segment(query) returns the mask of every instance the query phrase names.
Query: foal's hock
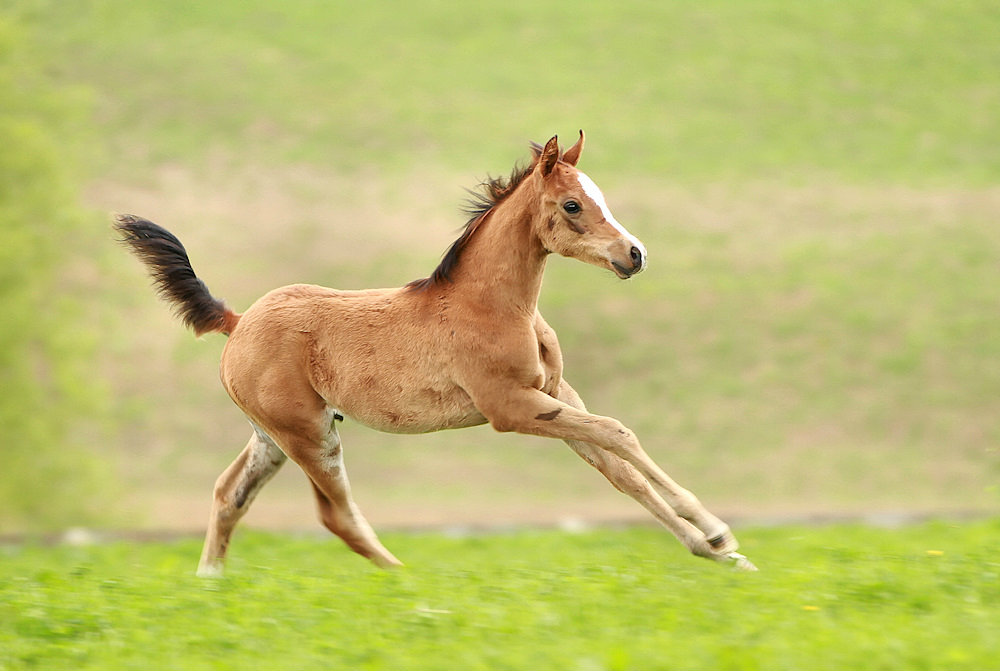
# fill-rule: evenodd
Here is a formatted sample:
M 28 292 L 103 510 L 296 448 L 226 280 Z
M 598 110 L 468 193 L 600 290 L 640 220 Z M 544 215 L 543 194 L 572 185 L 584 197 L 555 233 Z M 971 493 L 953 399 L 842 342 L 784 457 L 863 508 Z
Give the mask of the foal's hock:
M 645 246 L 614 219 L 597 184 L 576 168 L 585 143 L 582 130 L 578 141 L 563 153 L 555 136 L 543 146 L 533 145 L 533 161 L 507 178 L 487 181 L 465 228 L 430 276 L 399 288 L 345 292 L 304 283 L 274 289 L 239 315 L 213 296 L 194 272 L 181 241 L 156 224 L 128 214 L 117 217 L 116 227 L 129 247 L 147 265 L 158 291 L 197 334 L 216 332 L 229 335 L 221 360 L 221 379 L 230 396 L 248 417 L 253 429 L 246 447 L 218 479 L 199 574 L 220 575 L 232 531 L 261 488 L 290 457 L 306 472 L 312 484 L 322 523 L 358 553 L 383 567 L 401 564 L 378 539 L 351 496 L 337 424 L 346 417 L 386 432 L 418 433 L 490 423 L 496 429 L 561 439 L 619 489 L 641 504 L 694 554 L 751 570 L 728 526 L 706 510 L 693 494 L 676 484 L 646 453 L 633 433 L 617 420 L 589 413 L 577 393 L 564 379 L 559 341 L 536 307 L 547 257 L 551 252 L 585 261 L 628 279 L 646 266 Z

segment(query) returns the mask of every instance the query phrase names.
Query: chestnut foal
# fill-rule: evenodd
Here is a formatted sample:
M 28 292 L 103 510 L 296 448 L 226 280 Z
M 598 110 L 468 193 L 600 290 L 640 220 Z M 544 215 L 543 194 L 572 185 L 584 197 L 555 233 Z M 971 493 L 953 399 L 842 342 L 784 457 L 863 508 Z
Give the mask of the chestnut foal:
M 645 268 L 646 248 L 614 219 L 596 183 L 576 168 L 585 140 L 581 130 L 579 141 L 562 154 L 556 137 L 533 149 L 534 161 L 507 179 L 488 180 L 464 231 L 430 277 L 399 288 L 346 292 L 301 283 L 272 290 L 239 315 L 212 296 L 194 273 L 182 244 L 164 228 L 132 215 L 117 216 L 116 227 L 131 250 L 147 265 L 159 292 L 198 335 L 217 331 L 229 336 L 221 359 L 221 379 L 228 393 L 249 419 L 254 430 L 247 445 L 216 482 L 212 510 L 198 574 L 221 575 L 231 533 L 261 488 L 290 456 L 310 478 L 322 523 L 358 553 L 384 568 L 401 564 L 381 543 L 352 498 L 336 423 L 346 417 L 386 432 L 418 433 L 490 423 L 496 429 L 561 439 L 621 491 L 634 498 L 696 555 L 752 570 L 754 565 L 736 551 L 737 542 L 727 525 L 706 510 L 693 494 L 679 486 L 646 454 L 633 432 L 615 419 L 588 413 L 578 394 L 563 378 L 559 340 L 536 308 L 547 256 L 552 253 L 583 260 L 627 279 Z

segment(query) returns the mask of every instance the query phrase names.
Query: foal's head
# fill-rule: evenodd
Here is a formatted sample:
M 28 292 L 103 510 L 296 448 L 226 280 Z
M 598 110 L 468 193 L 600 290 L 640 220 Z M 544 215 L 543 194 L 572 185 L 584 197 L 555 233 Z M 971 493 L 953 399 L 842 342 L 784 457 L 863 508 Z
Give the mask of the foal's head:
M 544 147 L 535 147 L 537 156 L 534 168 L 539 184 L 541 216 L 535 218 L 536 234 L 546 250 L 611 270 L 621 278 L 628 278 L 642 270 L 646 262 L 646 249 L 640 241 L 619 224 L 610 211 L 599 188 L 587 175 L 575 168 L 584 146 L 584 134 L 581 130 L 579 141 L 562 154 L 556 137 L 551 138 Z

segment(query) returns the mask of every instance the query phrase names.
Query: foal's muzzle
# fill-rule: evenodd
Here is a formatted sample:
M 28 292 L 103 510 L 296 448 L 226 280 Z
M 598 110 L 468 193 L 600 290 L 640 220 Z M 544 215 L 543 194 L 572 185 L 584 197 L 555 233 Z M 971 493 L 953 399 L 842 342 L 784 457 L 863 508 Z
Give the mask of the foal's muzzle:
M 629 257 L 627 262 L 612 261 L 612 265 L 620 278 L 625 279 L 630 277 L 638 273 L 644 269 L 646 263 L 645 254 L 643 250 L 636 246 L 632 246 L 629 251 Z

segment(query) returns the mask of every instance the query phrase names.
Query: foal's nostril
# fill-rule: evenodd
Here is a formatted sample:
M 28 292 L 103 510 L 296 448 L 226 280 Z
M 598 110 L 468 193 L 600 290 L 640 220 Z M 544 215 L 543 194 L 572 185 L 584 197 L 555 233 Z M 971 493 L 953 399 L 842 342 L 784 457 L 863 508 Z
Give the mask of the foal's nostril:
M 630 260 L 632 261 L 633 267 L 637 269 L 641 267 L 643 262 L 643 255 L 641 251 L 636 246 L 632 246 L 630 250 Z

